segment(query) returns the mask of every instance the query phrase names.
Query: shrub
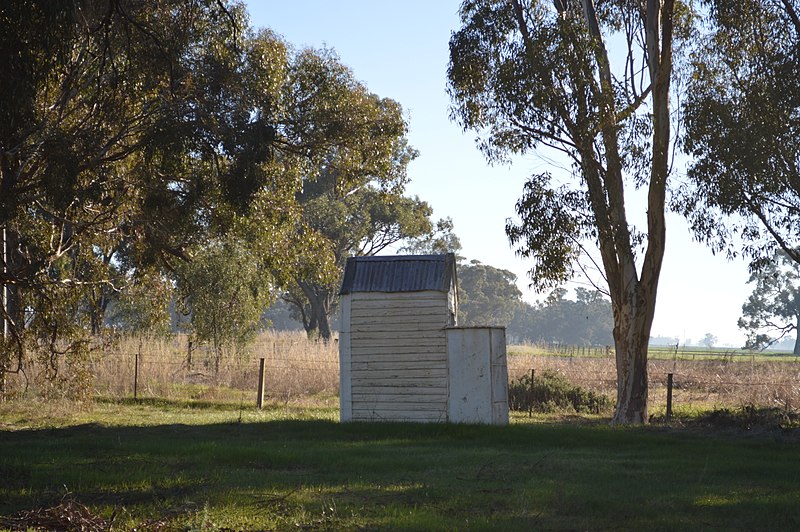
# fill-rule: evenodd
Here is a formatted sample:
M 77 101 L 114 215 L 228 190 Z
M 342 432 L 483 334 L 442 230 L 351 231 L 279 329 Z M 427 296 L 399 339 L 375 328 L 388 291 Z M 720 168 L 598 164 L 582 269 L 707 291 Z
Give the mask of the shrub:
M 536 375 L 531 384 L 531 376 L 526 374 L 509 384 L 509 406 L 511 410 L 525 411 L 531 409 L 536 412 L 547 413 L 568 411 L 578 413 L 593 413 L 598 414 L 611 409 L 613 403 L 607 396 L 586 390 L 578 386 L 574 386 L 563 376 L 551 370 L 545 370 L 540 375 Z
M 755 428 L 788 430 L 800 428 L 800 413 L 782 408 L 770 408 L 760 407 L 750 404 L 734 410 L 727 408 L 715 409 L 707 414 L 699 417 L 698 421 L 721 427 L 748 430 Z

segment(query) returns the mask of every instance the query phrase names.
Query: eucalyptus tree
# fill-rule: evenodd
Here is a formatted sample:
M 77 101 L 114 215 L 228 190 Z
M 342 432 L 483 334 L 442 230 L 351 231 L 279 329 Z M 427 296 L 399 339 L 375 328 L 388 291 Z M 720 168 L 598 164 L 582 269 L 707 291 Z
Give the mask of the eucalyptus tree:
M 298 239 L 305 239 L 312 233 L 325 240 L 329 261 L 318 266 L 319 255 L 305 255 L 311 262 L 304 262 L 291 277 L 283 298 L 293 305 L 307 332 L 326 340 L 331 337 L 329 318 L 334 308 L 340 276 L 347 258 L 351 256 L 376 254 L 404 239 L 416 237 L 431 231 L 431 206 L 418 198 L 403 195 L 408 182 L 407 165 L 418 153 L 407 145 L 407 125 L 400 105 L 395 101 L 372 94 L 330 50 L 308 50 L 300 51 L 290 65 L 289 83 L 284 92 L 290 116 L 299 124 L 316 125 L 320 141 L 308 147 L 308 160 L 301 170 L 302 189 L 295 195 L 302 214 L 302 224 L 298 225 Z
M 430 217 L 432 210 L 427 203 L 416 197 L 408 197 L 396 192 L 383 192 L 370 185 L 366 185 L 343 196 L 329 189 L 314 197 L 315 192 L 304 192 L 308 199 L 302 201 L 304 220 L 308 227 L 316 231 L 327 243 L 326 247 L 335 270 L 333 275 L 321 275 L 317 267 L 298 268 L 283 297 L 285 301 L 291 303 L 309 335 L 327 340 L 332 336 L 329 321 L 334 309 L 346 259 L 351 256 L 374 255 L 407 238 L 412 238 L 431 231 Z M 319 257 L 311 257 L 313 261 L 319 262 Z
M 692 157 L 688 173 L 689 183 L 680 196 L 678 208 L 688 216 L 697 236 L 731 255 L 737 255 L 742 244 L 744 255 L 754 260 L 753 273 L 772 258 L 774 249 L 780 249 L 794 260 L 800 263 L 800 234 L 797 230 L 800 219 L 800 59 L 800 4 L 795 0 L 744 0 L 736 2 L 708 1 L 709 34 L 693 58 L 690 90 L 683 109 L 686 124 L 685 151 Z
M 665 248 L 665 208 L 672 140 L 670 109 L 674 50 L 686 33 L 690 13 L 685 5 L 674 0 L 597 2 L 590 0 L 465 0 L 460 9 L 462 27 L 451 36 L 448 75 L 453 117 L 465 128 L 479 132 L 478 145 L 491 162 L 547 146 L 563 154 L 573 163 L 574 183 L 562 185 L 547 172 L 529 177 L 516 209 L 520 221 L 507 223 L 507 234 L 520 255 L 534 262 L 529 275 L 537 288 L 556 285 L 572 277 L 580 253 L 593 242 L 599 250 L 599 268 L 605 279 L 613 307 L 617 374 L 616 423 L 647 423 L 647 346 L 655 309 L 658 284 Z M 645 227 L 641 232 L 632 227 L 629 192 L 635 187 L 646 190 Z
M 275 298 L 270 285 L 271 277 L 270 272 L 261 267 L 259 261 L 253 260 L 253 249 L 236 237 L 210 241 L 193 256 L 193 260 L 179 265 L 178 270 L 184 296 L 181 300 L 185 313 L 190 315 L 193 335 L 200 341 L 212 343 L 218 370 L 223 347 L 241 345 L 254 338 L 259 329 L 261 313 Z
M 737 325 L 747 333 L 746 348 L 753 349 L 764 349 L 778 342 L 794 331 L 796 335 L 793 351 L 794 355 L 800 355 L 800 335 L 796 332 L 800 323 L 800 265 L 783 250 L 776 250 L 771 261 L 767 262 L 760 268 L 753 272 L 748 282 L 755 283 L 753 291 L 742 307 L 742 315 Z
M 458 299 L 458 323 L 465 326 L 478 325 L 508 326 L 521 305 L 521 298 L 522 294 L 516 284 L 516 275 L 509 271 L 483 264 L 479 261 L 473 260 L 468 264 L 458 264 L 457 271 L 459 291 Z
M 202 210 L 208 208 L 207 191 L 219 182 L 234 182 L 226 165 L 214 165 L 223 156 L 220 137 L 231 136 L 223 127 L 250 121 L 246 110 L 234 115 L 225 106 L 237 89 L 231 73 L 238 69 L 245 16 L 241 9 L 216 0 L 186 1 L 21 0 L 0 5 L 3 64 L 8 66 L 2 79 L 0 113 L 0 223 L 6 238 L 1 281 L 9 297 L 3 309 L 5 329 L 3 353 L 16 352 L 18 371 L 28 348 L 42 353 L 54 369 L 61 353 L 78 355 L 85 347 L 87 288 L 113 284 L 106 259 L 124 240 L 143 262 L 169 261 L 183 255 L 186 245 L 203 233 Z M 0 373 L 12 368 L 5 359 Z
M 454 231 L 454 225 L 450 216 L 442 219 L 437 220 L 430 232 L 415 238 L 407 239 L 405 245 L 398 251 L 408 254 L 439 254 L 454 253 L 457 262 L 460 262 L 465 258 L 459 254 L 462 250 L 460 240 Z
M 353 119 L 321 105 L 313 120 L 298 112 L 303 100 L 288 100 L 287 94 L 298 78 L 290 76 L 290 49 L 275 33 L 250 31 L 243 6 L 225 1 L 139 0 L 22 0 L 0 4 L 0 49 L 7 71 L 0 82 L 4 97 L 0 98 L 0 224 L 6 237 L 0 278 L 9 301 L 3 305 L 4 336 L 0 374 L 21 369 L 27 351 L 42 355 L 56 369 L 59 357 L 85 354 L 90 325 L 100 323 L 106 295 L 118 293 L 146 273 L 177 275 L 180 265 L 204 254 L 206 244 L 228 234 L 241 238 L 247 220 L 253 220 L 246 248 L 265 254 L 257 267 L 271 271 L 273 287 L 297 265 L 290 252 L 320 256 L 316 238 L 291 239 L 303 222 L 295 198 L 302 185 L 303 169 L 314 164 L 315 146 L 331 146 L 349 134 L 337 126 Z M 314 83 L 307 83 L 307 94 L 314 95 Z

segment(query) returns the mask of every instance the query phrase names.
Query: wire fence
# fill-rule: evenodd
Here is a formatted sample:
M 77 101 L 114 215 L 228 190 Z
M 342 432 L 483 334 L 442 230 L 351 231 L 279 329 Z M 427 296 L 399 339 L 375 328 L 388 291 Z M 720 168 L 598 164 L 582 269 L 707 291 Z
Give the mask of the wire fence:
M 796 355 L 787 351 L 765 351 L 727 347 L 717 348 L 677 345 L 669 345 L 649 346 L 648 351 L 648 359 L 653 360 L 687 360 L 698 361 L 719 360 L 732 362 L 737 361 L 779 361 L 800 363 L 800 355 Z M 509 354 L 533 354 L 575 357 L 613 357 L 615 353 L 614 347 L 609 345 L 601 346 L 564 344 L 559 343 L 543 342 L 534 344 L 523 344 L 509 346 Z
M 800 364 L 780 357 L 771 360 L 740 356 L 736 357 L 699 358 L 649 359 L 648 366 L 649 401 L 651 413 L 666 412 L 669 379 L 671 374 L 672 405 L 677 408 L 695 408 L 699 409 L 753 405 L 764 407 L 778 407 L 790 410 L 800 407 Z M 532 368 L 535 372 L 551 371 L 563 376 L 570 382 L 585 389 L 614 398 L 616 394 L 617 373 L 614 357 L 585 357 L 554 355 L 519 355 L 509 357 L 509 379 L 513 381 L 529 374 Z
M 146 398 L 244 401 L 255 404 L 259 393 L 260 360 L 264 359 L 263 389 L 267 400 L 336 404 L 339 388 L 338 343 L 308 340 L 303 333 L 266 333 L 248 348 L 214 349 L 211 345 L 201 344 L 186 335 L 166 339 L 130 338 L 91 351 L 86 368 L 92 395 L 116 398 Z M 793 409 L 800 407 L 800 362 L 797 357 L 731 355 L 725 352 L 672 352 L 672 356 L 664 356 L 662 352 L 651 353 L 648 368 L 650 411 L 657 414 L 667 408 L 668 376 L 672 375 L 672 401 L 675 407 L 707 408 L 752 405 Z M 615 354 L 604 347 L 543 349 L 533 354 L 529 346 L 509 346 L 508 369 L 510 382 L 534 372 L 554 371 L 573 384 L 613 399 L 616 395 Z M 30 366 L 27 375 L 34 375 L 44 369 Z
M 331 403 L 338 393 L 339 382 L 338 345 L 334 342 L 317 342 L 308 340 L 304 334 L 279 333 L 275 334 L 265 333 L 253 344 L 246 347 L 225 347 L 216 349 L 211 345 L 198 342 L 190 337 L 179 335 L 172 338 L 126 338 L 92 349 L 83 365 L 88 376 L 91 395 L 112 398 L 134 398 L 247 401 L 255 403 L 259 380 L 260 360 L 264 359 L 263 388 L 268 399 L 284 401 L 320 400 Z M 27 369 L 28 380 L 35 385 L 43 380 L 37 377 L 47 369 L 33 361 Z M 60 370 L 65 376 L 71 369 L 68 364 L 61 364 Z

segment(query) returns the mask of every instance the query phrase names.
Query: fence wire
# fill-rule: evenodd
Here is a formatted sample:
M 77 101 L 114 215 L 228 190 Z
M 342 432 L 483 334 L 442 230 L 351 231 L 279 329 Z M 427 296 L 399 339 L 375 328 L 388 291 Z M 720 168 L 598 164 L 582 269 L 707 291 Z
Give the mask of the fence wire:
M 255 396 L 258 386 L 260 358 L 265 360 L 264 388 L 267 396 L 281 398 L 296 397 L 336 399 L 339 389 L 338 344 L 311 341 L 302 336 L 270 335 L 246 350 L 217 350 L 184 337 L 163 341 L 121 341 L 116 345 L 93 349 L 87 361 L 94 394 L 121 398 L 134 396 L 160 398 L 240 399 L 243 393 Z M 677 406 L 739 405 L 748 404 L 790 407 L 800 406 L 800 364 L 797 357 L 765 357 L 726 353 L 683 352 L 664 357 L 662 352 L 650 358 L 648 368 L 651 405 L 657 408 L 665 402 L 668 373 L 673 376 L 673 400 Z M 615 398 L 617 377 L 614 354 L 604 347 L 571 349 L 563 346 L 553 354 L 518 354 L 519 346 L 510 346 L 508 360 L 509 383 L 533 372 L 554 371 L 575 385 Z M 45 370 L 34 365 L 27 369 L 31 375 Z
M 795 357 L 769 357 L 729 356 L 712 359 L 650 359 L 648 366 L 649 402 L 653 410 L 666 408 L 668 375 L 672 373 L 672 400 L 674 408 L 693 407 L 743 406 L 748 405 L 793 409 L 800 406 L 800 365 Z M 617 376 L 614 357 L 582 357 L 546 354 L 531 355 L 513 355 L 508 357 L 510 382 L 522 378 L 528 378 L 532 369 L 537 376 L 548 370 L 556 373 L 575 385 L 591 391 L 602 393 L 612 398 L 616 396 Z

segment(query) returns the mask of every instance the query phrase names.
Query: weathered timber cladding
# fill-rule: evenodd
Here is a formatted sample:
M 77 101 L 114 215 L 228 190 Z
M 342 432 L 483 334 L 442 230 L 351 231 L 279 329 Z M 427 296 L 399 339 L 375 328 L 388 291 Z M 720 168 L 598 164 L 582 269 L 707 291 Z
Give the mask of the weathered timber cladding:
M 410 293 L 383 293 L 357 292 L 350 295 L 350 363 L 352 420 L 371 420 L 446 421 L 448 375 L 445 327 L 449 324 L 448 294 L 436 290 Z
M 456 327 L 447 329 L 447 340 L 449 364 L 449 382 L 448 419 L 454 422 L 508 424 L 508 385 L 505 339 L 505 332 L 504 328 L 482 327 L 474 327 L 462 328 Z
M 458 303 L 457 281 L 454 255 L 440 255 L 375 257 L 360 257 L 348 259 L 341 291 L 340 370 L 340 412 L 342 421 L 398 421 L 488 423 L 507 423 L 507 379 L 504 329 L 494 328 L 457 328 L 455 321 Z

